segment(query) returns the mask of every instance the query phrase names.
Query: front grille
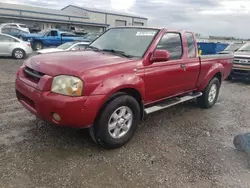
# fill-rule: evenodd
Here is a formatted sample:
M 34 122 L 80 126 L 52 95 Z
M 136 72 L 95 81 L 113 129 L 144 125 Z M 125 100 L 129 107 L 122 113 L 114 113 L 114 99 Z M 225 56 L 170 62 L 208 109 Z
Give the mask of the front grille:
M 233 70 L 234 73 L 238 73 L 249 74 L 249 71 L 243 70 Z
M 242 57 L 235 57 L 234 59 L 234 63 L 237 64 L 246 65 L 250 65 L 250 58 Z
M 24 69 L 24 73 L 28 79 L 36 83 L 40 82 L 39 81 L 45 74 L 42 73 L 34 70 L 28 67 L 25 67 Z

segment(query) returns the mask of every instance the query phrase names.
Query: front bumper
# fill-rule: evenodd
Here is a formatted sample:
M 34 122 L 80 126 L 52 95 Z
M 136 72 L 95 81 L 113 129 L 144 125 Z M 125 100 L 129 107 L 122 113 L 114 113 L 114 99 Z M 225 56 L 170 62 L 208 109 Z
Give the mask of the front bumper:
M 235 77 L 244 78 L 250 79 L 250 66 L 236 65 L 234 65 L 230 74 L 231 77 Z
M 99 110 L 101 106 L 104 96 L 102 95 L 91 96 L 73 97 L 65 96 L 53 93 L 49 91 L 42 91 L 35 88 L 25 83 L 21 80 L 17 78 L 15 83 L 16 89 L 16 94 L 19 102 L 27 109 L 41 119 L 46 121 L 51 122 L 59 126 L 67 126 L 79 128 L 86 128 L 92 125 Z M 59 122 L 55 120 L 51 114 L 56 113 L 62 118 Z

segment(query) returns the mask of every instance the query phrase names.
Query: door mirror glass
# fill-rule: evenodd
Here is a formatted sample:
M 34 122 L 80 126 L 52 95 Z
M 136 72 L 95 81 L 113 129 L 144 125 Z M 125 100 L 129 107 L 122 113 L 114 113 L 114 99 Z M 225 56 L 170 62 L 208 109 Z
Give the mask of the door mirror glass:
M 151 57 L 151 60 L 149 60 L 153 63 L 155 62 L 159 62 L 168 61 L 170 57 L 170 56 L 169 52 L 166 50 L 164 50 L 156 49 L 153 53 Z

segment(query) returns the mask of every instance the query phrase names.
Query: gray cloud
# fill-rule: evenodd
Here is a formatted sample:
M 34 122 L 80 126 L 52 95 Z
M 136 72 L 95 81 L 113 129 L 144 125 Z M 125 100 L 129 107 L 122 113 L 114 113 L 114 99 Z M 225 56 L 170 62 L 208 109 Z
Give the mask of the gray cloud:
M 238 7 L 234 7 L 234 3 L 230 8 L 225 5 L 238 1 L 226 0 L 155 0 L 135 0 L 134 5 L 127 10 L 114 10 L 117 11 L 127 11 L 131 13 L 140 15 L 149 18 L 148 25 L 152 26 L 171 27 L 169 28 L 185 29 L 206 35 L 235 36 L 237 37 L 250 38 L 249 29 L 250 31 L 250 25 L 247 24 L 250 17 L 250 3 L 241 3 L 235 4 Z M 59 9 L 70 4 L 74 4 L 80 6 L 92 7 L 111 10 L 111 0 L 77 0 L 73 1 L 67 0 L 49 0 L 45 1 L 33 0 L 12 0 L 25 4 Z M 244 1 L 248 2 L 248 0 Z

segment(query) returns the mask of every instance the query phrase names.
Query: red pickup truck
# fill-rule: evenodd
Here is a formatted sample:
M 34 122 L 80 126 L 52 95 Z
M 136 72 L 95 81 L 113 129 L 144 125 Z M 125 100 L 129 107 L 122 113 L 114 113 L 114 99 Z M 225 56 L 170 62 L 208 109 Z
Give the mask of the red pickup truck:
M 199 56 L 195 37 L 193 33 L 184 31 L 165 29 L 138 27 L 119 27 L 109 29 L 87 47 L 84 51 L 55 53 L 33 56 L 26 60 L 17 73 L 16 84 L 16 92 L 19 102 L 31 112 L 41 119 L 55 124 L 59 126 L 70 126 L 80 128 L 89 128 L 91 137 L 99 144 L 108 148 L 117 148 L 128 142 L 132 137 L 140 121 L 147 114 L 193 99 L 197 98 L 198 104 L 203 108 L 209 108 L 213 106 L 217 99 L 222 81 L 228 76 L 232 68 L 233 54 L 223 54 L 208 56 Z

